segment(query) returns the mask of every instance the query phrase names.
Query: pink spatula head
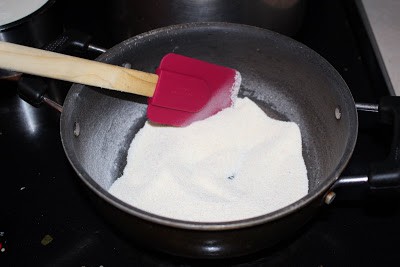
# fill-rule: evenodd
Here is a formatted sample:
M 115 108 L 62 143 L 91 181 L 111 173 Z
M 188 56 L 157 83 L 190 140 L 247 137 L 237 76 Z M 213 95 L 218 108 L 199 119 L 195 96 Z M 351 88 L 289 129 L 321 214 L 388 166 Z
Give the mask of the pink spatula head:
M 163 58 L 156 72 L 159 77 L 153 96 L 149 99 L 148 104 L 147 115 L 149 120 L 156 123 L 175 126 L 186 126 L 195 121 L 202 120 L 215 114 L 223 109 L 231 106 L 235 100 L 239 90 L 241 79 L 240 73 L 233 69 L 176 54 L 170 53 Z

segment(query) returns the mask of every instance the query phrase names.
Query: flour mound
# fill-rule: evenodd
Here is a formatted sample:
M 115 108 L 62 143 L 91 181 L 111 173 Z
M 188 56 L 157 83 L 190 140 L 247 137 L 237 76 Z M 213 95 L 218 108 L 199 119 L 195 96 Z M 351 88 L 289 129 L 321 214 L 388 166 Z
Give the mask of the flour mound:
M 308 193 L 308 183 L 306 167 L 302 155 L 302 147 L 300 131 L 295 123 L 275 120 L 269 117 L 253 102 L 249 98 L 238 99 L 234 107 L 228 108 L 205 120 L 196 122 L 183 128 L 156 126 L 148 122 L 137 134 L 132 142 L 128 152 L 127 163 L 122 176 L 114 182 L 108 192 L 132 206 L 151 213 L 170 218 L 188 221 L 207 222 L 221 222 L 245 219 L 266 214 L 286 206 L 300 199 Z

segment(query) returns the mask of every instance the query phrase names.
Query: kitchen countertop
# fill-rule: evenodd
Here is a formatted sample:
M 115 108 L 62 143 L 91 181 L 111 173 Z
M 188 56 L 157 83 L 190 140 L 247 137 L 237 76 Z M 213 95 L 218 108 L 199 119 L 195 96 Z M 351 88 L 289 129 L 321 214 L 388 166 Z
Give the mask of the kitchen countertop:
M 382 0 L 378 1 L 374 0 L 357 0 L 357 5 L 360 11 L 361 16 L 365 25 L 373 47 L 377 56 L 378 61 L 383 72 L 384 77 L 391 94 L 396 95 L 400 95 L 400 18 L 399 14 L 400 10 L 400 1 L 396 0 Z

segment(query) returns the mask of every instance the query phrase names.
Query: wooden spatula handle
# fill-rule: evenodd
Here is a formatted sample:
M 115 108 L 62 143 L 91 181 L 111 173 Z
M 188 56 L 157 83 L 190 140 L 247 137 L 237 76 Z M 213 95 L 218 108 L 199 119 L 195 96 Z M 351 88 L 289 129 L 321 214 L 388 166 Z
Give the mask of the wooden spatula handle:
M 147 96 L 153 95 L 158 78 L 157 74 L 148 73 L 112 65 L 56 53 L 24 46 L 14 44 L 5 42 L 0 42 L 0 68 L 61 80 L 126 92 Z

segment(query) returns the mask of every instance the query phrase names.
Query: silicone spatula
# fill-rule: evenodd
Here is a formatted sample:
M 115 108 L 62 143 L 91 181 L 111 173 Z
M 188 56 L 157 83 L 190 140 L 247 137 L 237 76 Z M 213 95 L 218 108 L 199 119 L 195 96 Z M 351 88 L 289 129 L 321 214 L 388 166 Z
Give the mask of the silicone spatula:
M 155 74 L 125 68 L 96 61 L 88 60 L 5 42 L 0 42 L 0 68 L 61 80 L 141 95 L 149 97 L 148 103 L 147 116 L 150 121 L 161 124 L 176 126 L 186 126 L 195 121 L 204 119 L 232 105 L 237 95 L 240 86 L 241 78 L 239 72 L 233 69 L 180 55 L 171 53 L 163 57 Z

